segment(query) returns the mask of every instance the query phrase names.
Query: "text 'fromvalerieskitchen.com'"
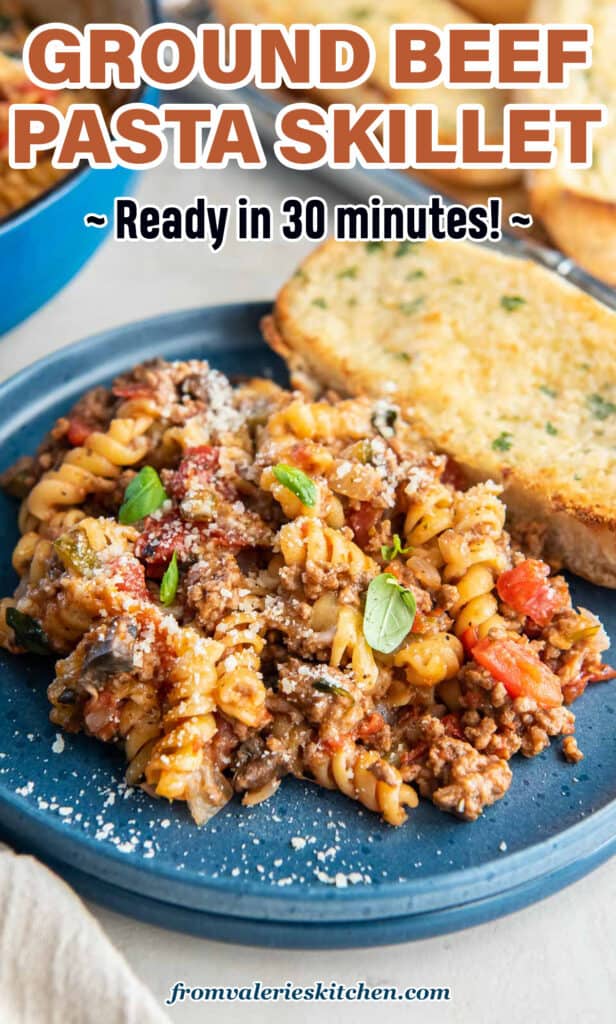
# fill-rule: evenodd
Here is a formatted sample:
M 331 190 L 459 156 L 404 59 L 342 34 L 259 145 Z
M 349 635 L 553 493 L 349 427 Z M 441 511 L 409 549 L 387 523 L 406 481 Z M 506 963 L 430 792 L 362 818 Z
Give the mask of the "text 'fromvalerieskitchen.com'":
M 308 986 L 297 985 L 290 981 L 280 986 L 269 986 L 257 981 L 245 986 L 190 986 L 181 981 L 174 982 L 170 987 L 166 1005 L 173 1006 L 181 1003 L 202 1002 L 405 1002 L 446 1002 L 452 999 L 451 989 L 446 986 L 410 986 L 406 987 L 369 985 L 360 980 L 350 985 L 333 982 L 316 981 Z

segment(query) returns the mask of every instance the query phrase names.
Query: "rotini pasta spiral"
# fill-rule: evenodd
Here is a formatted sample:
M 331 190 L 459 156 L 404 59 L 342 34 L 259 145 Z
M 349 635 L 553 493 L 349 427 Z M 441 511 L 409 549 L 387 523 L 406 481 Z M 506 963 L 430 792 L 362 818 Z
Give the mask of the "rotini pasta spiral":
M 42 535 L 54 539 L 76 526 L 86 515 L 81 509 L 69 508 L 54 514 L 49 521 L 41 525 L 40 531 Z
M 45 575 L 48 569 L 50 560 L 53 555 L 53 545 L 51 541 L 42 537 L 36 531 L 29 531 L 20 538 L 14 549 L 12 557 L 12 565 L 19 576 L 34 584 L 40 581 Z
M 460 597 L 452 609 L 455 620 L 455 634 L 460 637 L 470 628 L 474 628 L 481 639 L 496 627 L 506 628 L 506 622 L 498 612 L 498 602 L 494 593 L 494 572 L 487 564 L 478 563 L 470 567 L 456 585 Z
M 281 527 L 279 537 L 280 547 L 286 565 L 306 567 L 310 565 L 348 571 L 353 577 L 363 574 L 376 575 L 379 569 L 372 558 L 364 553 L 359 546 L 352 541 L 347 533 L 327 526 L 315 519 L 301 517 Z
M 145 434 L 152 422 L 147 416 L 136 419 L 117 419 L 112 421 L 106 433 L 96 432 L 90 434 L 84 446 L 73 448 L 65 456 L 59 468 L 46 472 L 32 490 L 27 500 L 27 510 L 39 520 L 48 522 L 62 507 L 80 505 L 90 492 L 109 489 L 124 468 L 134 465 L 143 459 L 148 449 L 148 441 Z
M 435 481 L 423 486 L 410 497 L 404 524 L 404 535 L 406 545 L 414 548 L 419 547 L 424 547 L 453 525 L 454 519 L 454 498 L 452 490 L 442 483 Z
M 117 555 L 127 552 L 131 552 L 138 535 L 134 527 L 121 524 L 110 518 L 96 517 L 82 517 L 77 523 L 72 532 L 81 532 L 85 537 L 89 546 L 93 552 L 100 555 L 103 551 L 108 555 Z
M 300 399 L 295 399 L 284 408 L 271 416 L 267 425 L 268 434 L 273 438 L 279 439 L 289 435 L 297 439 L 308 440 L 330 441 L 334 439 L 359 439 L 371 434 L 371 405 L 358 401 L 343 401 L 334 405 L 324 402 L 307 403 Z
M 224 713 L 250 727 L 257 727 L 262 724 L 266 713 L 265 704 L 266 692 L 260 668 L 260 657 L 265 641 L 260 631 L 262 618 L 258 611 L 250 610 L 231 613 L 223 618 L 216 628 L 214 636 L 223 651 L 218 668 L 218 685 L 216 693 L 216 703 Z
M 412 636 L 393 657 L 394 666 L 404 669 L 408 683 L 415 686 L 432 687 L 456 675 L 462 663 L 464 653 L 462 645 L 456 636 L 446 633 L 436 633 L 432 634 Z
M 276 479 L 272 467 L 267 467 L 261 475 L 260 484 L 261 488 L 270 493 L 280 505 L 285 515 L 289 519 L 308 516 L 322 519 L 328 525 L 335 528 L 341 528 L 345 523 L 344 511 L 340 499 L 335 496 L 324 480 L 314 480 L 317 490 L 317 499 L 313 507 L 308 507 L 290 490 Z
M 363 690 L 369 693 L 379 680 L 379 669 L 372 650 L 366 642 L 363 632 L 363 619 L 360 610 L 350 605 L 340 605 L 338 612 L 336 629 L 332 645 L 330 663 L 333 667 L 340 668 L 346 662 L 350 663 L 357 685 Z
M 140 705 L 132 701 L 122 708 L 120 730 L 125 739 L 125 755 L 128 762 L 125 777 L 128 785 L 136 785 L 143 779 L 147 765 L 151 759 L 153 750 L 161 734 L 162 728 L 159 709 L 156 703 L 146 714 Z
M 454 634 L 461 636 L 470 628 L 475 629 L 480 637 L 487 635 L 493 628 L 507 625 L 498 612 L 498 603 L 494 591 L 495 577 L 509 566 L 508 550 L 503 533 L 505 510 L 497 496 L 498 490 L 495 485 L 485 484 L 471 489 L 457 498 L 453 529 L 446 531 L 439 537 L 438 544 L 444 562 L 443 581 L 456 585 L 458 598 L 452 609 L 455 620 Z
M 397 769 L 381 758 L 377 752 L 364 749 L 349 740 L 332 754 L 318 748 L 307 757 L 306 765 L 317 783 L 326 788 L 337 789 L 350 798 L 359 801 L 370 810 L 381 813 L 388 824 L 399 825 L 406 821 L 405 806 L 416 807 L 418 802 L 417 795 L 412 787 L 404 783 Z
M 178 634 L 174 642 L 175 660 L 168 679 L 169 685 L 162 722 L 163 734 L 154 745 L 145 769 L 146 782 L 158 795 L 172 799 L 188 800 L 193 792 L 191 785 L 203 762 L 204 747 L 217 731 L 213 713 L 215 706 L 215 692 L 217 681 L 216 663 L 224 648 L 215 641 L 203 638 L 188 626 Z
M 128 550 L 131 542 L 136 538 L 136 532 L 131 528 L 124 527 L 109 519 L 97 519 L 86 516 L 81 510 L 73 509 L 52 516 L 49 522 L 43 525 L 40 532 L 32 530 L 24 534 L 18 542 L 13 552 L 12 561 L 13 567 L 20 577 L 27 578 L 30 583 L 35 584 L 41 580 L 48 570 L 54 551 L 54 541 L 62 537 L 73 537 L 77 540 L 82 534 L 90 550 L 96 553 L 113 544 L 119 545 L 119 551 Z
M 159 419 L 160 413 L 159 409 L 155 400 L 144 395 L 131 398 L 125 400 L 120 404 L 115 413 L 115 418 L 122 419 L 129 419 L 138 421 L 144 419 L 150 419 L 152 422 Z
M 472 530 L 478 531 L 484 536 L 488 536 L 498 540 L 501 536 L 505 527 L 506 508 L 498 496 L 502 491 L 502 487 L 490 481 L 471 486 L 467 491 L 458 493 L 455 498 L 453 528 L 465 532 Z
M 39 520 L 28 511 L 28 499 L 26 498 L 21 502 L 18 514 L 18 524 L 19 530 L 22 535 L 28 532 L 38 529 L 40 525 Z

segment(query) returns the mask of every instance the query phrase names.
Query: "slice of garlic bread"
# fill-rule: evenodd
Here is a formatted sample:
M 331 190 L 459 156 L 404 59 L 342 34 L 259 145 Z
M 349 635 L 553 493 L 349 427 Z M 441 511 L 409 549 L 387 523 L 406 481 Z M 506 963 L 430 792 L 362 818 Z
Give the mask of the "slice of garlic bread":
M 339 243 L 331 241 L 313 253 L 280 292 L 271 318 L 263 325 L 267 340 L 287 359 L 292 370 L 344 392 L 385 396 L 410 414 L 423 436 L 455 459 L 472 480 L 491 478 L 503 482 L 514 531 L 538 552 L 597 583 L 616 588 L 616 314 L 538 265 L 463 242 L 391 243 Z
M 555 94 L 553 90 L 534 90 L 522 94 L 522 100 L 534 103 L 559 103 L 579 105 L 605 103 L 610 115 L 606 125 L 595 130 L 592 166 L 586 169 L 571 169 L 564 166 L 561 153 L 555 167 L 528 173 L 527 179 L 533 213 L 541 219 L 559 248 L 596 276 L 616 286 L 616 122 L 612 113 L 616 95 L 616 0 L 534 0 L 528 18 L 534 22 L 577 24 L 590 24 L 593 29 L 593 60 L 591 69 L 572 71 L 569 87 Z
M 433 103 L 438 107 L 440 123 L 440 141 L 446 145 L 455 142 L 457 106 L 463 104 L 482 104 L 486 111 L 486 138 L 489 143 L 502 144 L 504 105 L 512 99 L 506 91 L 495 89 L 451 89 L 442 84 L 422 89 L 392 89 L 389 80 L 389 32 L 392 24 L 429 24 L 441 29 L 450 24 L 474 23 L 476 19 L 448 0 L 365 0 L 359 3 L 355 0 L 213 0 L 213 9 L 218 20 L 227 24 L 246 22 L 272 24 L 353 24 L 365 30 L 374 40 L 376 55 L 374 73 L 367 83 L 352 89 L 323 90 L 314 96 L 323 104 L 349 102 L 358 105 L 366 103 Z M 474 169 L 457 168 L 431 172 L 446 181 L 456 181 L 472 186 L 505 185 L 520 178 L 520 171 L 496 168 Z

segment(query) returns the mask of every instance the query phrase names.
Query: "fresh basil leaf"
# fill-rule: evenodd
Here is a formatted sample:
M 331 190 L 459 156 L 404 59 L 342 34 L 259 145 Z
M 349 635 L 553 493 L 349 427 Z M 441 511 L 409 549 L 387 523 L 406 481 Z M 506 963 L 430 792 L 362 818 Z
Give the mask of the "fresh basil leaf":
M 312 508 L 316 505 L 318 493 L 314 481 L 301 470 L 287 464 L 280 463 L 273 467 L 273 472 L 275 479 L 290 491 L 301 501 L 304 506 Z
M 372 649 L 384 654 L 388 654 L 396 650 L 411 630 L 416 615 L 416 602 L 412 592 L 400 584 L 392 573 L 382 573 L 370 582 L 367 593 L 363 624 L 364 637 Z
M 6 622 L 14 632 L 17 643 L 28 652 L 47 656 L 50 652 L 48 637 L 38 622 L 28 615 L 13 607 L 9 607 L 6 611 Z
M 160 588 L 160 600 L 163 605 L 168 606 L 172 604 L 175 598 L 179 582 L 179 571 L 177 557 L 177 553 L 174 551 L 170 562 L 162 578 Z
M 140 521 L 158 509 L 168 498 L 157 471 L 152 467 L 145 465 L 127 486 L 124 496 L 124 501 L 119 511 L 118 517 L 121 524 L 127 525 Z
M 392 546 L 384 545 L 381 546 L 381 554 L 384 560 L 388 562 L 400 555 L 406 555 L 411 551 L 411 547 L 402 547 L 400 536 L 398 534 L 394 534 Z
M 354 699 L 351 693 L 343 687 L 332 683 L 324 679 L 320 679 L 313 684 L 314 689 L 325 694 L 333 695 L 346 698 L 354 702 Z

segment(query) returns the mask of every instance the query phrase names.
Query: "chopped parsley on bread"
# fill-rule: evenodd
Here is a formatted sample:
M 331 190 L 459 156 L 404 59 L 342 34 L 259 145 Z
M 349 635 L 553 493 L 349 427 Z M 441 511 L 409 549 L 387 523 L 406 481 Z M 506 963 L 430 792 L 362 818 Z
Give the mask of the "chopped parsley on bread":
M 346 393 L 379 395 L 408 412 L 423 436 L 457 462 L 470 481 L 489 478 L 503 482 L 513 528 L 535 551 L 597 583 L 616 588 L 616 313 L 536 264 L 463 242 L 348 243 L 329 241 L 312 254 L 279 293 L 272 316 L 263 324 L 267 340 L 286 358 L 297 379 L 315 380 Z

